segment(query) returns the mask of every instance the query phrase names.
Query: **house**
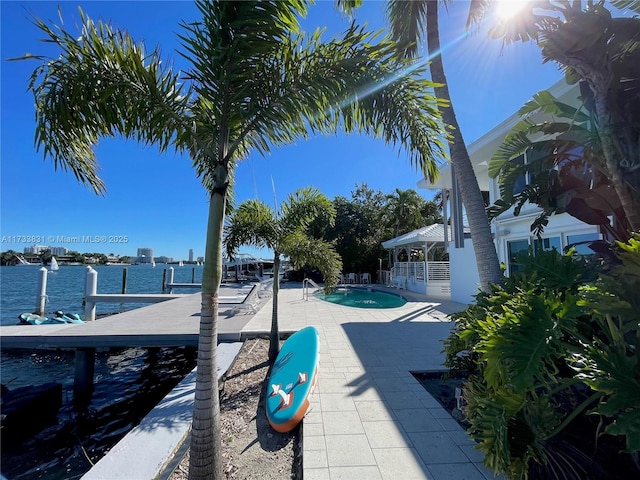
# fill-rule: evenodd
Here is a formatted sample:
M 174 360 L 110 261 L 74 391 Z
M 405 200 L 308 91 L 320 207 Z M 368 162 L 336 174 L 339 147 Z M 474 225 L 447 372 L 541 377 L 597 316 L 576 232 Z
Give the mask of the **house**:
M 541 210 L 535 205 L 526 205 L 516 217 L 513 212 L 513 207 L 492 222 L 492 231 L 499 260 L 504 263 L 507 275 L 517 270 L 518 266 L 515 261 L 516 254 L 529 248 L 549 250 L 554 248 L 561 252 L 568 246 L 576 244 L 576 251 L 585 254 L 592 253 L 582 242 L 599 239 L 601 235 L 598 227 L 586 224 L 567 214 L 552 215 L 540 240 L 530 231 L 532 223 Z M 491 205 L 500 197 L 498 180 L 489 178 L 488 171 L 489 161 L 513 126 L 521 119 L 515 113 L 467 147 L 481 190 L 488 192 Z M 448 247 L 450 261 L 451 291 L 451 300 L 469 304 L 480 286 L 471 240 L 465 240 L 463 248 L 455 248 L 453 242 L 449 242 Z M 567 104 L 577 104 L 579 92 L 577 85 L 567 85 L 563 79 L 548 89 L 550 93 Z M 425 179 L 418 182 L 418 187 L 433 190 L 442 190 L 446 193 L 452 190 L 451 169 L 443 169 L 439 181 L 432 184 Z M 528 178 L 523 178 L 523 182 L 527 182 Z M 525 155 L 521 161 L 527 160 Z

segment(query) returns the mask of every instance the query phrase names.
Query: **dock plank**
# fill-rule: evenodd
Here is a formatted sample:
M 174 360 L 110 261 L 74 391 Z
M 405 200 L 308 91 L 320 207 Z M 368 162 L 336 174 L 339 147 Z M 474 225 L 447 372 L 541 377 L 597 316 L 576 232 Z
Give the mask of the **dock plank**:
M 80 348 L 197 346 L 199 331 L 201 304 L 201 293 L 195 293 L 102 318 L 95 321 L 82 324 L 0 326 L 0 339 L 3 349 L 12 348 Z M 219 314 L 218 337 L 219 341 L 239 341 L 241 330 L 252 317 L 248 315 L 226 315 L 229 308 L 221 306 Z

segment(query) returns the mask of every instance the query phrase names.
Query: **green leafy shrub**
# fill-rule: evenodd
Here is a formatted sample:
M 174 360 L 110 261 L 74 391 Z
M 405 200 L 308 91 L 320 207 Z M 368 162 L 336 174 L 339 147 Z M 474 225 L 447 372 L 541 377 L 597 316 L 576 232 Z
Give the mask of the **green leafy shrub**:
M 579 378 L 595 391 L 604 394 L 598 405 L 592 412 L 604 416 L 607 423 L 605 433 L 625 436 L 626 440 L 627 452 L 640 452 L 640 235 L 635 235 L 627 244 L 618 243 L 617 257 L 621 263 L 613 266 L 594 283 L 583 288 L 579 305 L 591 311 L 594 324 L 594 335 L 591 342 L 586 343 L 581 365 L 577 370 Z
M 585 413 L 597 414 L 605 426 L 604 432 L 611 435 L 625 435 L 628 452 L 638 451 L 640 446 L 640 336 L 638 329 L 640 310 L 640 243 L 637 238 L 620 247 L 617 257 L 620 263 L 604 271 L 601 265 L 554 252 L 542 252 L 536 256 L 518 258 L 524 268 L 488 293 L 478 293 L 475 304 L 454 316 L 455 329 L 445 342 L 446 364 L 451 370 L 465 370 L 470 377 L 463 388 L 469 432 L 485 455 L 485 465 L 497 473 L 503 472 L 511 478 L 577 478 L 586 478 L 590 457 L 557 436 L 578 417 L 585 419 Z M 595 443 L 599 431 L 597 423 L 589 431 Z

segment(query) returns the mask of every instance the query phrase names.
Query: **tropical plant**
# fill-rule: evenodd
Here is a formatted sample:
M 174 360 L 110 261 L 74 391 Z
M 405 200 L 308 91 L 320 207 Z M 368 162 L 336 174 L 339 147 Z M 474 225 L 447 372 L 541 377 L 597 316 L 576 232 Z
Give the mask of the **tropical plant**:
M 426 202 L 414 189 L 403 190 L 396 188 L 394 192 L 386 196 L 386 203 L 384 207 L 383 216 L 387 224 L 393 226 L 394 238 L 400 235 L 424 226 L 423 210 Z
M 531 1 L 521 12 L 517 21 L 503 22 L 492 29 L 492 36 L 502 37 L 505 43 L 534 40 L 539 44 L 544 62 L 554 61 L 564 70 L 569 85 L 582 80 L 589 88 L 589 110 L 593 117 L 593 123 L 599 139 L 603 165 L 629 224 L 629 231 L 640 231 L 640 146 L 640 18 L 634 17 L 613 18 L 609 10 L 604 7 L 604 1 L 587 2 L 587 8 L 582 10 L 582 1 Z M 614 6 L 633 9 L 640 14 L 640 1 L 613 1 Z
M 81 36 L 36 20 L 48 44 L 60 50 L 55 58 L 28 55 L 24 58 L 40 61 L 28 84 L 36 99 L 36 144 L 56 166 L 72 172 L 76 178 L 99 194 L 105 193 L 93 148 L 99 138 L 116 135 L 157 146 L 162 153 L 170 149 L 188 154 L 209 196 L 195 399 L 190 448 L 190 478 L 222 478 L 219 402 L 216 362 L 218 299 L 222 270 L 222 236 L 227 199 L 235 165 L 252 151 L 262 153 L 316 133 L 343 131 L 368 133 L 406 148 L 411 162 L 430 178 L 436 177 L 439 158 L 444 155 L 441 130 L 434 98 L 429 94 L 430 82 L 422 78 L 423 70 L 396 55 L 395 44 L 387 39 L 379 39 L 353 24 L 342 37 L 323 43 L 319 31 L 309 36 L 299 31 L 299 16 L 306 14 L 309 1 L 246 1 L 241 2 L 197 0 L 202 20 L 181 24 L 182 57 L 191 65 L 182 73 L 175 73 L 168 62 L 162 62 L 159 49 L 148 52 L 142 43 L 136 43 L 128 33 L 81 15 Z
M 332 224 L 336 215 L 330 200 L 316 189 L 308 187 L 289 195 L 287 200 L 282 203 L 278 211 L 274 211 L 261 200 L 249 200 L 240 204 L 230 217 L 225 228 L 225 234 L 223 239 L 228 257 L 233 259 L 240 245 L 248 245 L 272 250 L 274 255 L 272 317 L 269 353 L 269 360 L 274 363 L 279 351 L 278 308 L 279 277 L 278 273 L 281 265 L 281 255 L 288 256 L 296 269 L 306 265 L 318 268 L 323 276 L 326 291 L 337 284 L 341 268 L 341 261 L 333 245 L 309 234 L 309 225 L 319 216 Z
M 603 399 L 593 411 L 605 417 L 608 422 L 604 430 L 605 433 L 624 436 L 626 440 L 627 452 L 640 452 L 640 446 L 640 347 L 640 256 L 640 235 L 636 234 L 626 243 L 618 242 L 615 250 L 618 263 L 602 274 L 596 282 L 584 287 L 579 305 L 592 312 L 592 318 L 595 323 L 593 340 L 585 345 L 585 352 L 577 366 L 580 378 L 595 391 L 603 394 Z
M 541 91 L 519 110 L 518 114 L 523 119 L 512 128 L 490 161 L 489 176 L 498 178 L 501 196 L 489 210 L 489 218 L 495 218 L 515 205 L 514 214 L 518 215 L 527 203 L 538 205 L 542 209 L 530 227 L 537 235 L 541 234 L 548 221 L 550 215 L 565 212 L 588 224 L 599 225 L 614 238 L 623 241 L 629 238 L 630 224 L 619 199 L 611 185 L 609 172 L 603 157 L 600 138 L 595 128 L 593 118 L 582 101 L 577 107 L 561 102 L 547 91 Z M 523 178 L 530 179 L 524 189 L 516 192 L 515 185 Z M 549 120 L 541 122 L 533 121 L 542 112 Z M 524 154 L 527 161 L 513 161 Z
M 446 365 L 452 369 L 464 371 L 470 376 L 463 389 L 470 435 L 479 442 L 479 447 L 485 454 L 485 464 L 494 471 L 507 473 L 511 478 L 603 478 L 601 460 L 594 460 L 592 452 L 580 448 L 568 435 L 579 418 L 581 435 L 593 435 L 593 439 L 605 434 L 624 439 L 629 453 L 640 451 L 640 409 L 637 400 L 640 390 L 640 327 L 638 291 L 640 287 L 640 238 L 636 237 L 627 244 L 618 244 L 618 264 L 605 271 L 600 263 L 554 252 L 538 252 L 536 256 L 523 254 L 518 260 L 525 268 L 507 278 L 503 286 L 494 286 L 492 292 L 479 292 L 474 305 L 454 316 L 456 326 L 451 336 L 445 341 Z M 612 443 L 612 437 L 606 437 L 601 443 Z

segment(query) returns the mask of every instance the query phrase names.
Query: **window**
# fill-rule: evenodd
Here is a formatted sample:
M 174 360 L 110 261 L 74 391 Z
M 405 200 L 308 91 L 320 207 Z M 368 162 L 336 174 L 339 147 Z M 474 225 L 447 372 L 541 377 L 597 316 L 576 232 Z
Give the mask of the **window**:
M 512 241 L 507 241 L 508 261 L 508 274 L 510 275 L 515 272 L 522 271 L 524 267 L 515 259 L 520 252 L 527 253 L 532 246 L 531 252 L 535 255 L 543 251 L 555 250 L 560 253 L 562 253 L 561 237 L 551 237 L 539 239 L 535 236 L 530 238 Z
M 526 187 L 528 183 L 528 176 L 529 175 L 525 174 L 518 177 L 514 184 L 512 192 L 514 196 L 522 192 Z M 525 159 L 524 153 L 510 161 L 513 163 L 519 165 L 524 165 Z
M 536 238 L 533 241 L 534 253 L 536 254 L 542 251 L 549 251 L 553 249 L 560 253 L 562 253 L 561 241 L 560 237 L 552 237 L 548 238 L 544 238 L 540 239 Z
M 569 251 L 569 248 L 574 247 L 576 255 L 593 255 L 596 253 L 587 246 L 593 241 L 600 239 L 600 235 L 596 233 L 589 233 L 587 234 L 567 235 L 566 240 L 566 244 L 565 251 Z
M 508 258 L 508 270 L 509 274 L 519 271 L 523 270 L 523 266 L 516 261 L 516 257 L 519 253 L 523 252 L 527 252 L 529 248 L 529 242 L 528 238 L 523 240 L 509 241 L 507 242 Z

